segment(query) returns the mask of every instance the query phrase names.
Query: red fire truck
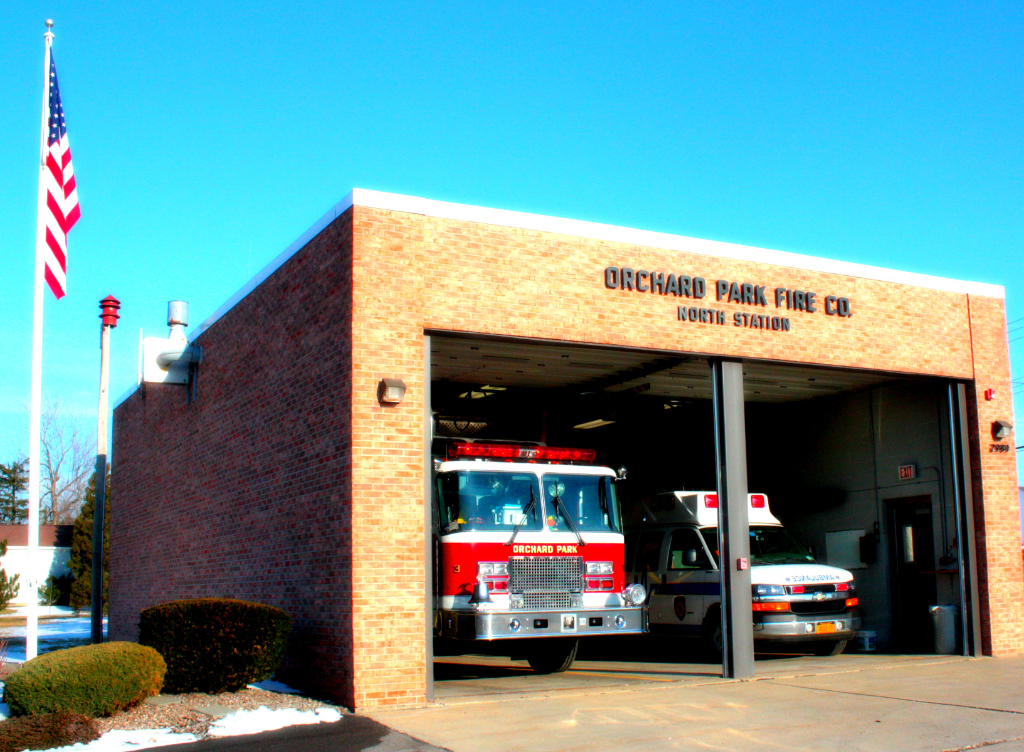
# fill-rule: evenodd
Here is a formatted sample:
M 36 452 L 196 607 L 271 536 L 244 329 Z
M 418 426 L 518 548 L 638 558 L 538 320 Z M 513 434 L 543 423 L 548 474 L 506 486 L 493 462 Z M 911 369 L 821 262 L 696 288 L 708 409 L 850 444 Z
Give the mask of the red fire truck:
M 644 586 L 625 583 L 623 534 L 615 490 L 618 475 L 612 469 L 594 465 L 595 451 L 509 443 L 453 440 L 447 444 L 445 455 L 434 459 L 435 595 L 435 634 L 459 640 L 520 640 L 514 653 L 524 655 L 536 673 L 565 671 L 575 659 L 579 637 L 647 632 Z

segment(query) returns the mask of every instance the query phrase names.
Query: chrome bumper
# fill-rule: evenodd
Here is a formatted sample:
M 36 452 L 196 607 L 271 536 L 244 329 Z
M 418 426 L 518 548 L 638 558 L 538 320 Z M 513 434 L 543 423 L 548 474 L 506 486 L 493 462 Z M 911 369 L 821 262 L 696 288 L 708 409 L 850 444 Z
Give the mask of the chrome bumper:
M 612 634 L 634 634 L 647 632 L 647 614 L 642 607 L 630 608 L 581 609 L 556 611 L 442 611 L 440 615 L 441 636 L 461 640 L 492 640 L 533 637 L 607 635 Z M 518 629 L 514 629 L 514 620 L 518 622 Z M 616 617 L 621 617 L 621 625 L 617 623 Z
M 861 628 L 861 613 L 859 609 L 836 614 L 818 614 L 798 615 L 790 613 L 765 613 L 755 615 L 753 636 L 755 640 L 766 640 L 784 642 L 793 642 L 831 640 L 851 640 Z M 835 630 L 827 633 L 821 633 L 817 631 L 819 625 L 832 624 Z

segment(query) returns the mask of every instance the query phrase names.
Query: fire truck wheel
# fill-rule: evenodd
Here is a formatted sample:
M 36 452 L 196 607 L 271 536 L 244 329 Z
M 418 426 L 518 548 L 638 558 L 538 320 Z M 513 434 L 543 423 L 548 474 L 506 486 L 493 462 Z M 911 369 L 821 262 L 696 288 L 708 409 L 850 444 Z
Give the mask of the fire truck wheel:
M 721 612 L 719 606 L 712 606 L 708 611 L 702 624 L 702 630 L 701 634 L 703 643 L 706 651 L 710 657 L 716 661 L 721 661 L 723 645 L 723 636 L 721 624 Z
M 534 672 L 541 674 L 559 673 L 569 669 L 576 657 L 579 642 L 578 638 L 552 638 L 543 640 L 538 640 L 536 645 L 531 646 L 528 657 L 528 662 Z
M 843 653 L 849 640 L 841 640 L 839 641 L 826 641 L 816 642 L 809 645 L 811 653 L 816 656 L 834 656 Z

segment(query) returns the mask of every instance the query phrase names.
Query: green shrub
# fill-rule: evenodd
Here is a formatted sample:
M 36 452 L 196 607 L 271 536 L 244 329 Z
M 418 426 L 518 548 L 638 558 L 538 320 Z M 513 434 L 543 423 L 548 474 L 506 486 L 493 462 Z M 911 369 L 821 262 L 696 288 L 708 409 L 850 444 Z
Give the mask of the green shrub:
M 78 743 L 84 744 L 99 738 L 100 734 L 94 722 L 88 717 L 80 714 L 60 712 L 11 718 L 0 724 L 0 752 L 19 752 L 26 749 L 35 750 L 42 750 L 72 745 Z
M 92 717 L 105 716 L 136 704 L 160 691 L 167 666 L 158 652 L 150 648 L 127 642 L 111 642 L 56 651 L 36 657 L 6 678 L 3 699 L 8 704 L 13 715 L 43 714 L 64 711 Z
M 239 689 L 249 683 L 269 678 L 279 665 L 290 629 L 290 618 L 286 612 L 271 606 L 230 599 L 207 598 L 176 601 L 157 605 L 141 613 L 139 643 L 155 648 L 163 657 L 168 667 L 164 690 L 173 693 L 198 691 L 212 694 Z

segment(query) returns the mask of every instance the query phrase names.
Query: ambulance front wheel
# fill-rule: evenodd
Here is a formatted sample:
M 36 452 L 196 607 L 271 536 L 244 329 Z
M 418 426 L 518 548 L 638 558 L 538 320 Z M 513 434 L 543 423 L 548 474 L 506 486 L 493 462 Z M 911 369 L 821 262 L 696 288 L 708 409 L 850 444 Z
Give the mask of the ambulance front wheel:
M 531 646 L 528 655 L 528 662 L 534 672 L 541 674 L 547 674 L 563 672 L 570 668 L 576 657 L 579 642 L 578 638 L 550 638 L 535 640 L 536 644 Z
M 717 661 L 721 661 L 723 648 L 723 636 L 721 620 L 721 611 L 719 606 L 712 606 L 708 611 L 702 625 L 701 636 L 704 647 L 710 658 Z

